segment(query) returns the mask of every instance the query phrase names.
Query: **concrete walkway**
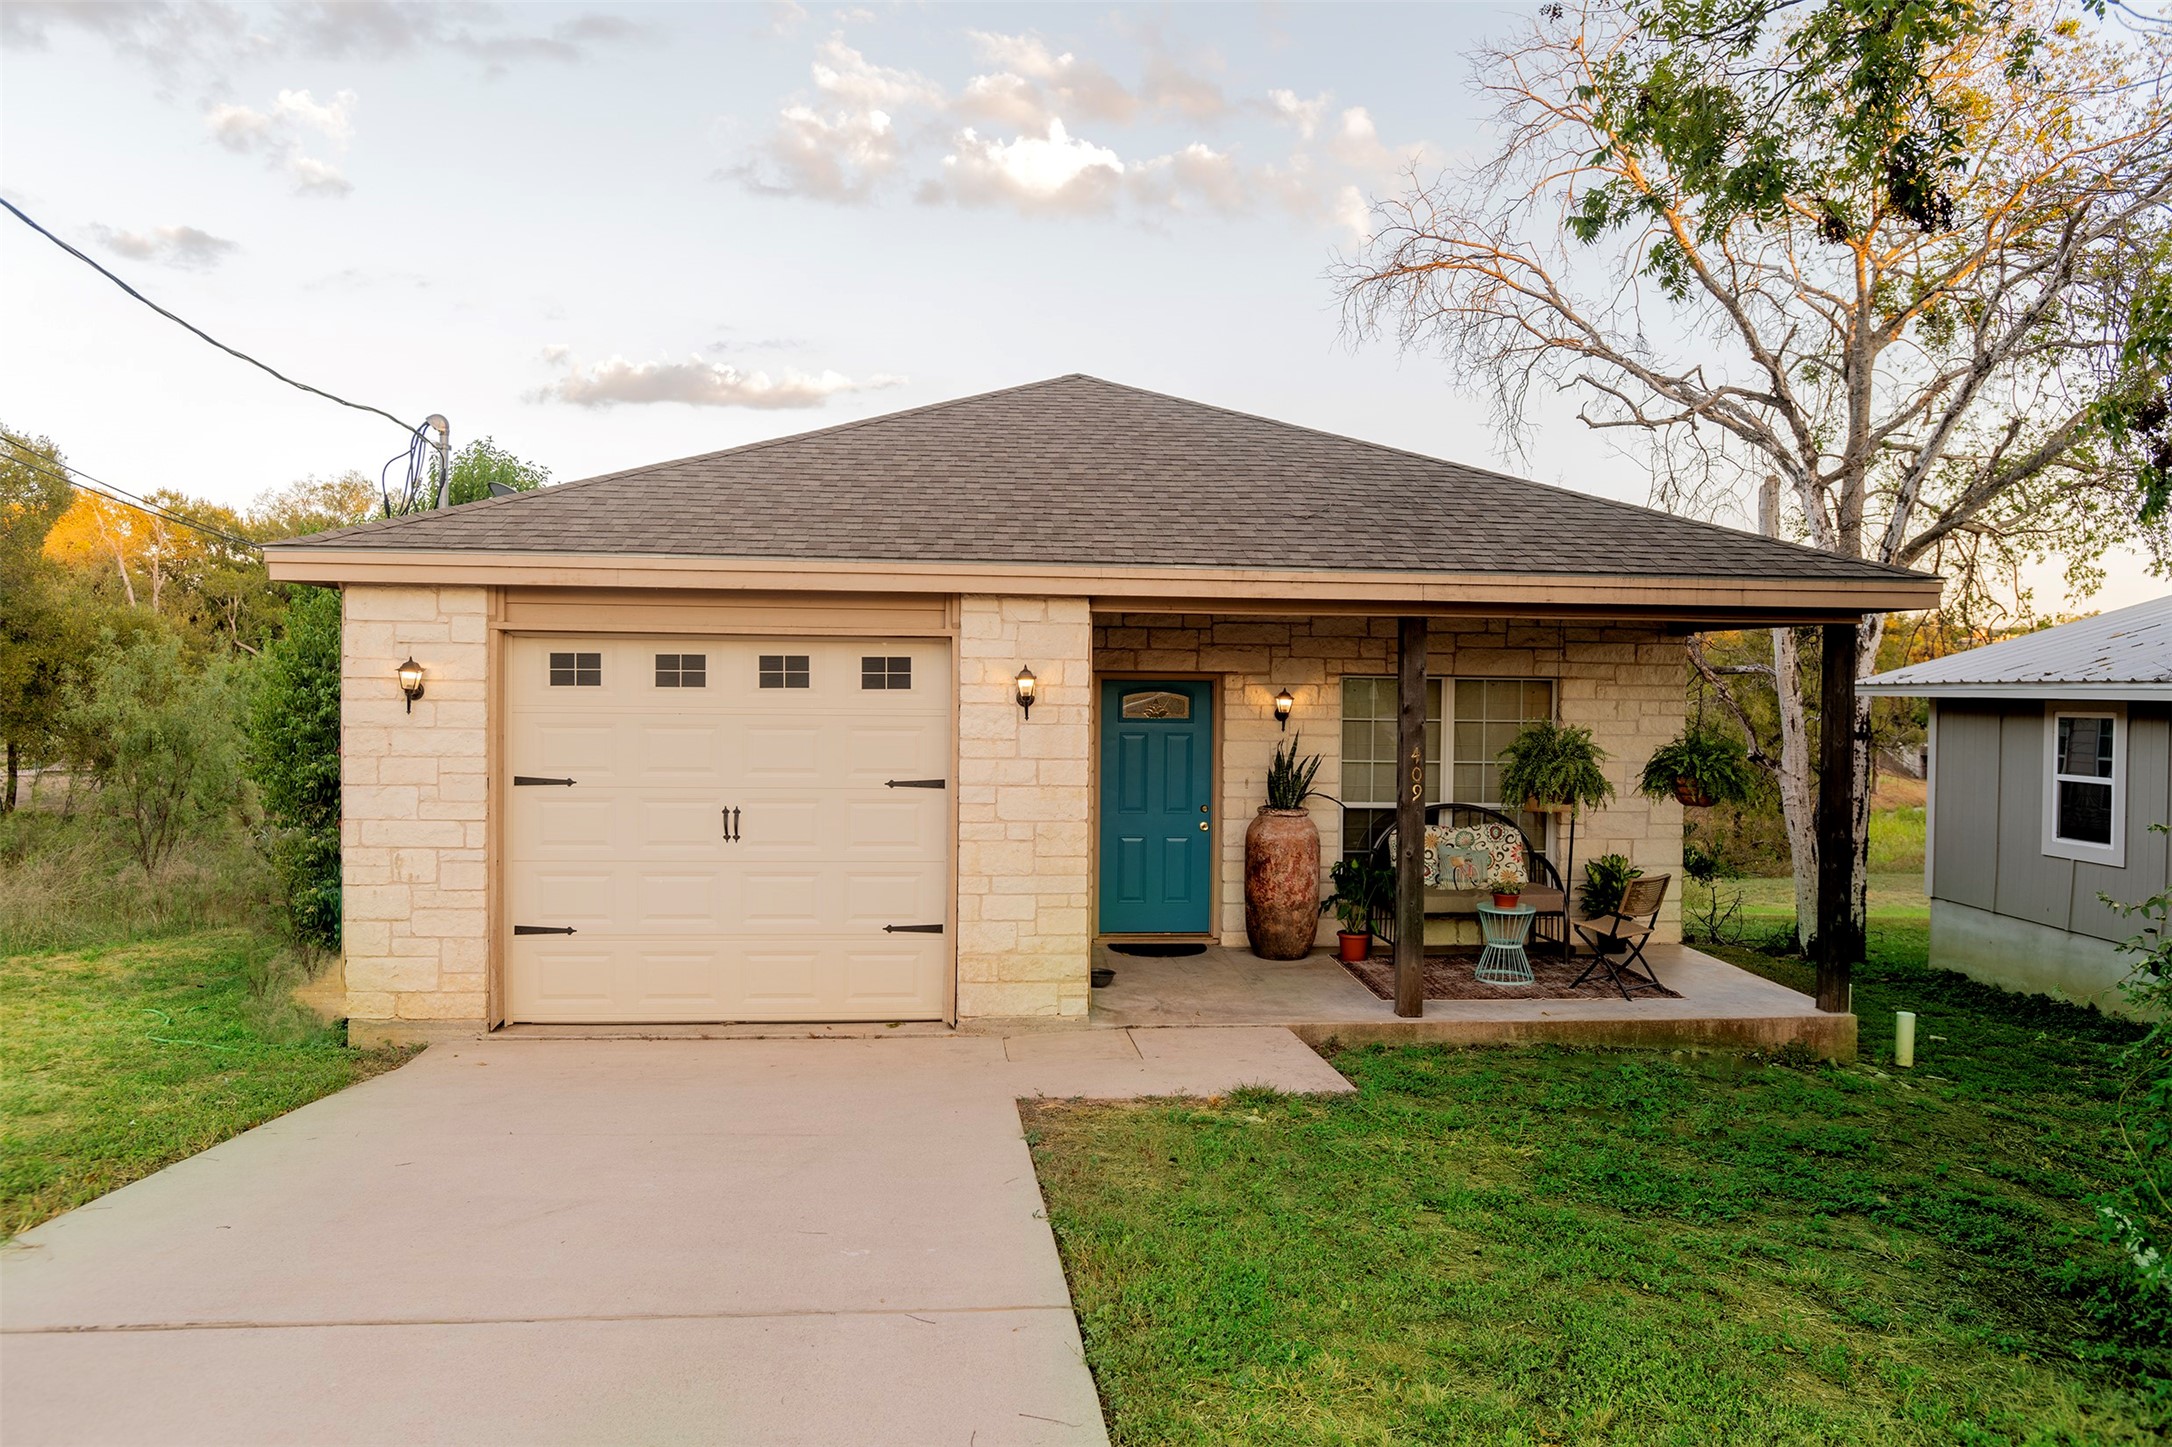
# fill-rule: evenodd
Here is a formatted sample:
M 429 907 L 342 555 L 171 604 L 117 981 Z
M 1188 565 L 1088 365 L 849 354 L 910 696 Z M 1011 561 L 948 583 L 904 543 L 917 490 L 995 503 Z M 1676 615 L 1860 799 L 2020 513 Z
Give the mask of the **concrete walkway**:
M 1285 1030 L 1218 1028 L 872 1040 L 627 1041 L 487 1040 L 435 1047 L 410 1065 L 279 1119 L 25 1234 L 0 1255 L 0 1431 L 7 1443 L 511 1443 L 1012 1444 L 1105 1442 L 1097 1401 L 1014 1103 L 1020 1096 L 1207 1094 L 1254 1082 L 1295 1090 L 1348 1089 L 1344 1081 Z

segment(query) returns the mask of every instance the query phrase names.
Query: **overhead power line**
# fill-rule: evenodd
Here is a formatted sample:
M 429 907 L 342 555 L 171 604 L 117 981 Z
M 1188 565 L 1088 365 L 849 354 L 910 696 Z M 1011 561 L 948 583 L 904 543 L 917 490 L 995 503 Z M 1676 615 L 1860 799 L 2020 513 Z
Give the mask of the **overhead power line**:
M 67 463 L 59 462 L 33 450 L 22 440 L 10 434 L 0 434 L 16 453 L 15 460 L 79 491 L 90 493 L 160 519 L 240 547 L 261 551 L 261 544 L 170 510 L 89 475 Z
M 106 278 L 131 297 L 215 347 L 293 387 L 351 409 L 379 416 L 412 433 L 420 429 L 382 409 L 355 402 L 287 376 L 260 360 L 221 341 L 145 296 L 124 280 L 76 247 L 53 234 L 12 202 L 0 197 L 0 204 L 29 227 Z

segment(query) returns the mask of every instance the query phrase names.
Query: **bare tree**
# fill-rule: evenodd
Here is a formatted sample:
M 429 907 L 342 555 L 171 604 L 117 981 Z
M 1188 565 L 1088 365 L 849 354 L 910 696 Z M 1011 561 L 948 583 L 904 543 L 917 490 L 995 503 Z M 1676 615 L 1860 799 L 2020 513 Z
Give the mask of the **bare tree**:
M 1491 402 L 1497 425 L 1520 447 L 1543 394 L 1568 393 L 1584 426 L 1628 432 L 1650 449 L 1656 504 L 1711 515 L 1731 510 L 1767 535 L 1897 567 L 1947 570 L 1953 589 L 1983 591 L 2022 561 L 2059 555 L 2084 576 L 2112 545 L 2140 540 L 2160 569 L 2172 559 L 2165 519 L 2165 320 L 2172 315 L 2172 135 L 2164 33 L 2097 24 L 2055 0 L 1951 1 L 1907 41 L 1908 65 L 1868 75 L 1865 53 L 1888 62 L 1899 4 L 1847 6 L 1844 22 L 1768 0 L 1589 0 L 1580 8 L 1552 4 L 1521 39 L 1478 56 L 1478 85 L 1498 103 L 1499 151 L 1473 167 L 1425 178 L 1377 208 L 1374 240 L 1335 274 L 1353 332 L 1436 353 Z M 1815 919 L 1814 745 L 1795 633 L 1775 629 L 1768 677 L 1779 698 L 1777 738 L 1763 738 L 1737 705 L 1756 757 L 1776 776 L 1787 820 L 1802 930 Z M 1855 913 L 1862 918 L 1870 768 L 1867 700 L 1856 731 Z M 1883 620 L 1859 628 L 1856 668 L 1872 668 Z M 1708 682 L 1732 705 L 1740 675 L 1715 671 L 1698 655 Z

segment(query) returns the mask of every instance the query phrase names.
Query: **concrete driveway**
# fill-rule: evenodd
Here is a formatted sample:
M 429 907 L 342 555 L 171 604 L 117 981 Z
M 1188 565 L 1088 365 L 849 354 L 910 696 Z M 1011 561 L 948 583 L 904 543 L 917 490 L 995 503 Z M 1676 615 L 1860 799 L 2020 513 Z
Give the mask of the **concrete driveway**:
M 7 1443 L 1099 1443 L 1106 1435 L 1014 1103 L 1019 1096 L 1208 1094 L 1253 1081 L 1312 1091 L 1348 1086 L 1283 1029 L 1164 1029 L 878 1040 L 481 1041 L 435 1047 L 409 1065 L 277 1120 L 25 1234 L 0 1254 L 0 1433 Z

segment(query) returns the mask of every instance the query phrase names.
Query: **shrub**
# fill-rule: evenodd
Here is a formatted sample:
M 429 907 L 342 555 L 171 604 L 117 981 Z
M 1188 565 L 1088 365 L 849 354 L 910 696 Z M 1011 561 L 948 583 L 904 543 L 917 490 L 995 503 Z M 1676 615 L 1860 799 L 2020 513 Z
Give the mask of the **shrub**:
M 75 691 L 68 725 L 78 741 L 79 764 L 96 784 L 98 810 L 117 824 L 145 874 L 155 876 L 178 844 L 239 804 L 240 697 L 232 663 L 222 659 L 199 671 L 190 669 L 178 637 L 151 633 L 123 646 L 110 641 L 95 661 L 89 682 Z
M 339 755 L 341 616 L 339 594 L 326 589 L 298 588 L 287 609 L 285 634 L 266 648 L 249 717 L 249 763 L 267 815 L 267 847 L 278 875 L 289 928 L 307 945 L 336 950 L 340 934 L 340 759 Z

